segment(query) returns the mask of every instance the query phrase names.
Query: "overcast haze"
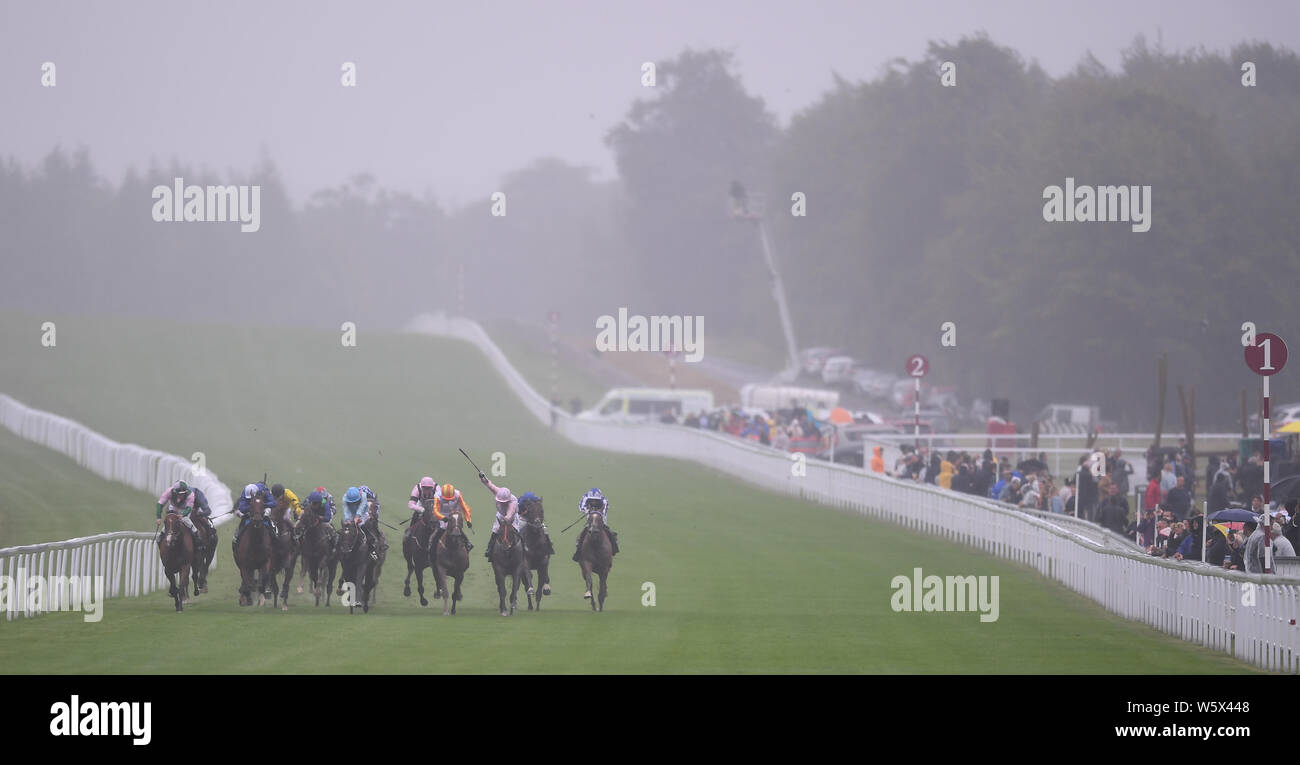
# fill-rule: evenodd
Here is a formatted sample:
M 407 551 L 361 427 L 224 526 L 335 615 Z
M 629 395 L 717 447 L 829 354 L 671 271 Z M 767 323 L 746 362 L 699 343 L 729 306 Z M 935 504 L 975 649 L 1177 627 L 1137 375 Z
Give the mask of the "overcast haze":
M 641 61 L 670 59 L 686 47 L 730 49 L 744 82 L 782 121 L 816 101 L 831 84 L 833 71 L 850 80 L 871 79 L 893 58 L 919 59 L 929 39 L 951 41 L 980 30 L 1038 63 L 1053 77 L 1072 69 L 1089 51 L 1111 69 L 1138 33 L 1174 52 L 1197 46 L 1221 52 L 1242 41 L 1257 40 L 1300 49 L 1300 13 L 1295 2 L 1104 2 L 1067 4 L 1036 2 L 925 2 L 923 11 L 904 4 L 867 2 L 441 3 L 312 2 L 132 3 L 4 2 L 0 32 L 0 87 L 7 117 L 0 121 L 0 148 L 30 166 L 56 146 L 88 148 L 98 171 L 117 183 L 127 169 L 177 159 L 220 172 L 249 170 L 263 154 L 274 161 L 295 201 L 365 170 L 386 187 L 434 196 L 444 204 L 458 205 L 490 195 L 503 174 L 545 155 L 596 168 L 598 178 L 614 177 L 612 156 L 602 139 L 635 99 L 649 94 L 639 83 Z M 357 62 L 358 88 L 339 87 L 340 64 Z M 58 88 L 39 87 L 40 64 L 57 63 Z

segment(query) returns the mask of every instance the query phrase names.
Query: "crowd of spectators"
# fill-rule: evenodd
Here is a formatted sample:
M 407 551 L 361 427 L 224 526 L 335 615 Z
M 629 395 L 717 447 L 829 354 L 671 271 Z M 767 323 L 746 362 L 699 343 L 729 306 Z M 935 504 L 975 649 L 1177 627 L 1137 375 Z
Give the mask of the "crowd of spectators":
M 1146 483 L 1138 513 L 1129 503 L 1134 471 L 1119 447 L 1105 451 L 1106 471 L 1096 480 L 1088 464 L 1091 452 L 1078 457 L 1079 468 L 1059 478 L 1050 472 L 1045 452 L 1016 464 L 997 459 L 990 448 L 979 454 L 904 445 L 892 468 L 885 466 L 879 446 L 873 450 L 869 469 L 902 479 L 931 484 L 949 490 L 991 499 L 1023 508 L 1077 516 L 1128 537 L 1137 537 L 1139 546 L 1152 556 L 1178 560 L 1202 560 L 1211 565 L 1249 572 L 1263 572 L 1264 527 L 1259 523 L 1207 524 L 1197 501 L 1196 461 L 1181 438 L 1177 448 L 1148 449 Z M 731 407 L 679 417 L 673 412 L 664 413 L 662 422 L 733 434 L 787 451 L 800 442 L 824 442 L 831 428 L 805 408 L 792 408 L 759 415 Z M 1203 486 L 1210 515 L 1233 505 L 1249 506 L 1256 515 L 1263 514 L 1263 458 L 1257 451 L 1241 466 L 1233 455 L 1209 457 Z M 1293 555 L 1300 546 L 1300 517 L 1294 500 L 1272 512 L 1269 531 L 1274 555 Z

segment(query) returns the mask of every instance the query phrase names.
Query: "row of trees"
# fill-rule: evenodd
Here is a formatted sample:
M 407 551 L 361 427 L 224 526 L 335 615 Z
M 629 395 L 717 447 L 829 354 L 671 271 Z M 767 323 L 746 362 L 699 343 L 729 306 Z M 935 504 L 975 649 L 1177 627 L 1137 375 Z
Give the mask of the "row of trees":
M 768 193 L 768 218 L 802 345 L 841 345 L 880 368 L 897 370 L 910 352 L 928 352 L 938 380 L 956 383 L 969 396 L 1014 398 L 1019 414 L 1050 399 L 1091 402 L 1130 425 L 1150 425 L 1155 355 L 1169 353 L 1171 380 L 1197 384 L 1204 425 L 1228 428 L 1236 415 L 1235 393 L 1250 383 L 1237 344 L 1242 320 L 1300 341 L 1300 320 L 1289 299 L 1300 274 L 1300 216 L 1295 215 L 1300 152 L 1300 62 L 1294 53 L 1248 43 L 1225 55 L 1151 50 L 1139 38 L 1114 72 L 1090 59 L 1055 80 L 1008 48 L 979 36 L 931 46 L 920 61 L 895 61 L 869 81 L 851 82 L 835 75 L 828 91 L 783 127 L 743 82 L 726 52 L 688 50 L 659 66 L 660 84 L 606 134 L 620 175 L 615 182 L 595 182 L 589 170 L 546 158 L 505 178 L 507 216 L 491 217 L 488 203 L 447 211 L 434 200 L 384 190 L 367 175 L 318 193 L 295 209 L 269 160 L 238 180 L 179 165 L 130 174 L 116 187 L 97 176 L 87 153 L 52 152 L 38 168 L 0 163 L 0 233 L 10 285 L 0 305 L 31 309 L 60 305 L 91 311 L 188 314 L 220 321 L 399 325 L 420 309 L 465 307 L 479 316 L 510 315 L 533 322 L 557 308 L 570 329 L 593 330 L 595 317 L 627 306 L 637 313 L 705 314 L 710 337 L 760 340 L 778 361 L 785 354 L 754 229 L 724 214 L 731 182 Z M 254 236 L 222 224 L 162 225 L 150 220 L 150 188 L 178 176 L 196 184 L 256 183 L 262 185 L 262 230 Z M 1045 223 L 1043 189 L 1070 176 L 1081 184 L 1153 186 L 1153 226 L 1145 234 L 1121 224 Z M 956 349 L 939 349 L 939 325 L 950 320 L 959 327 Z M 940 86 L 940 65 L 957 63 L 957 86 Z M 1254 62 L 1259 85 L 1244 88 L 1239 64 Z M 806 216 L 788 214 L 793 192 L 807 196 Z M 1273 394 L 1300 399 L 1283 377 Z

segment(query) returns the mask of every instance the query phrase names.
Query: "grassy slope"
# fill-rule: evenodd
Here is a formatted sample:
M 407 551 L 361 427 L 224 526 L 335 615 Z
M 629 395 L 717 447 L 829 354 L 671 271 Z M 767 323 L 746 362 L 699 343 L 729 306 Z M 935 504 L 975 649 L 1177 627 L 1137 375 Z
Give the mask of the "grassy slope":
M 131 529 L 145 531 L 153 527 L 154 497 L 99 477 L 77 465 L 68 457 L 21 438 L 0 426 L 0 515 L 0 548 L 66 539 L 98 533 Z
M 390 524 L 402 519 L 405 493 L 423 472 L 461 485 L 481 515 L 462 615 L 448 619 L 399 595 L 405 568 L 396 549 L 389 557 L 377 610 L 365 616 L 311 607 L 298 595 L 289 614 L 237 607 L 227 530 L 222 530 L 222 564 L 208 594 L 177 616 L 163 595 L 112 601 L 98 625 L 66 613 L 0 625 L 0 667 L 19 672 L 449 672 L 1130 672 L 1243 671 L 1241 664 L 1120 619 L 1025 568 L 885 525 L 743 486 L 700 465 L 612 455 L 572 446 L 532 422 L 471 346 L 415 336 L 361 334 L 357 348 L 344 349 L 333 332 L 182 327 L 67 317 L 59 322 L 58 348 L 40 349 L 34 318 L 0 323 L 0 351 L 11 361 L 0 370 L 0 389 L 30 404 L 74 417 L 118 440 L 133 441 L 178 454 L 204 451 L 212 468 L 233 488 L 270 470 L 272 477 L 304 492 L 319 482 L 339 493 L 349 484 L 367 482 L 378 491 Z M 508 477 L 497 482 L 545 496 L 559 555 L 553 562 L 554 595 L 542 613 L 499 618 L 490 570 L 481 557 L 491 502 L 457 452 L 459 445 L 486 464 L 497 450 L 504 454 Z M 582 598 L 569 535 L 559 537 L 580 493 L 598 484 L 612 497 L 611 522 L 621 533 L 625 551 L 616 560 L 606 613 L 594 616 Z M 931 573 L 1001 576 L 1001 619 L 985 625 L 973 614 L 896 614 L 889 609 L 890 579 L 919 565 Z M 167 371 L 154 363 L 181 348 L 209 350 L 197 362 Z M 641 582 L 656 583 L 657 606 L 640 605 Z M 204 659 L 189 651 L 159 651 L 158 646 L 201 645 Z

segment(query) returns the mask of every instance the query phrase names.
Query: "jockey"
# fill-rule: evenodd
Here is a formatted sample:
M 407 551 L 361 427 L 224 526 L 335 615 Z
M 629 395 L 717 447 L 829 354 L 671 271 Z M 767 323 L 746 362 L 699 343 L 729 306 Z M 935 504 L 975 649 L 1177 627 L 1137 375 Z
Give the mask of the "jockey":
M 323 487 L 318 486 L 315 490 L 308 495 L 307 502 L 308 509 L 317 514 L 327 524 L 331 523 L 335 508 L 334 497 Z
M 606 521 L 609 503 L 607 499 L 598 488 L 592 488 L 580 500 L 579 510 L 584 513 L 599 512 L 602 517 L 602 521 Z M 573 560 L 578 563 L 580 551 L 588 530 L 585 526 L 578 536 Z M 606 523 L 605 529 L 609 532 L 612 550 L 612 554 L 616 555 L 619 551 L 617 535 Z
M 287 490 L 282 484 L 277 483 L 271 487 L 271 493 L 276 502 L 274 518 L 276 522 L 283 522 L 290 528 L 296 528 L 301 517 L 303 511 L 298 498 L 291 490 Z
M 527 508 L 534 502 L 540 502 L 541 497 L 530 491 L 520 496 L 519 500 L 520 504 L 520 514 L 524 519 L 526 523 L 531 523 L 532 519 L 526 517 Z M 555 552 L 546 527 L 543 522 L 541 526 L 547 554 L 554 556 Z
M 184 481 L 177 481 L 173 486 L 163 492 L 158 499 L 156 510 L 156 526 L 161 527 L 163 516 L 163 509 L 165 504 L 169 513 L 180 513 L 184 525 L 192 532 L 196 549 L 201 547 L 201 537 L 190 515 L 193 510 L 198 516 L 195 494 Z
M 439 521 L 437 530 L 429 542 L 430 550 L 434 549 L 445 532 L 447 525 L 446 517 L 456 510 L 462 510 L 466 523 L 472 530 L 472 511 L 459 490 L 449 483 L 443 486 L 440 495 L 435 498 L 433 509 L 433 516 Z M 467 552 L 472 550 L 473 546 L 469 539 L 462 535 L 466 545 Z
M 501 524 L 505 522 L 510 522 L 517 532 L 522 530 L 523 521 L 518 514 L 518 500 L 508 488 L 495 486 L 486 476 L 483 472 L 479 472 L 479 479 L 489 491 L 493 493 L 496 504 L 496 516 L 485 556 L 490 559 L 499 533 Z
M 249 524 L 252 502 L 260 497 L 263 503 L 264 513 L 263 521 L 267 527 L 274 534 L 276 529 L 270 518 L 270 510 L 277 506 L 269 488 L 262 482 L 246 484 L 239 501 L 235 508 L 235 513 L 240 519 L 232 538 L 232 545 L 236 546 L 244 528 Z
M 372 536 L 368 527 L 372 518 L 371 505 L 372 500 L 377 511 L 377 496 L 365 485 L 358 487 L 350 487 L 344 495 L 344 525 L 351 523 L 355 524 L 366 536 L 371 548 L 371 558 L 377 560 L 378 540 Z
M 411 525 L 414 525 L 425 512 L 423 502 L 430 500 L 436 501 L 438 492 L 438 485 L 430 476 L 425 476 L 413 487 L 407 507 L 412 511 Z

